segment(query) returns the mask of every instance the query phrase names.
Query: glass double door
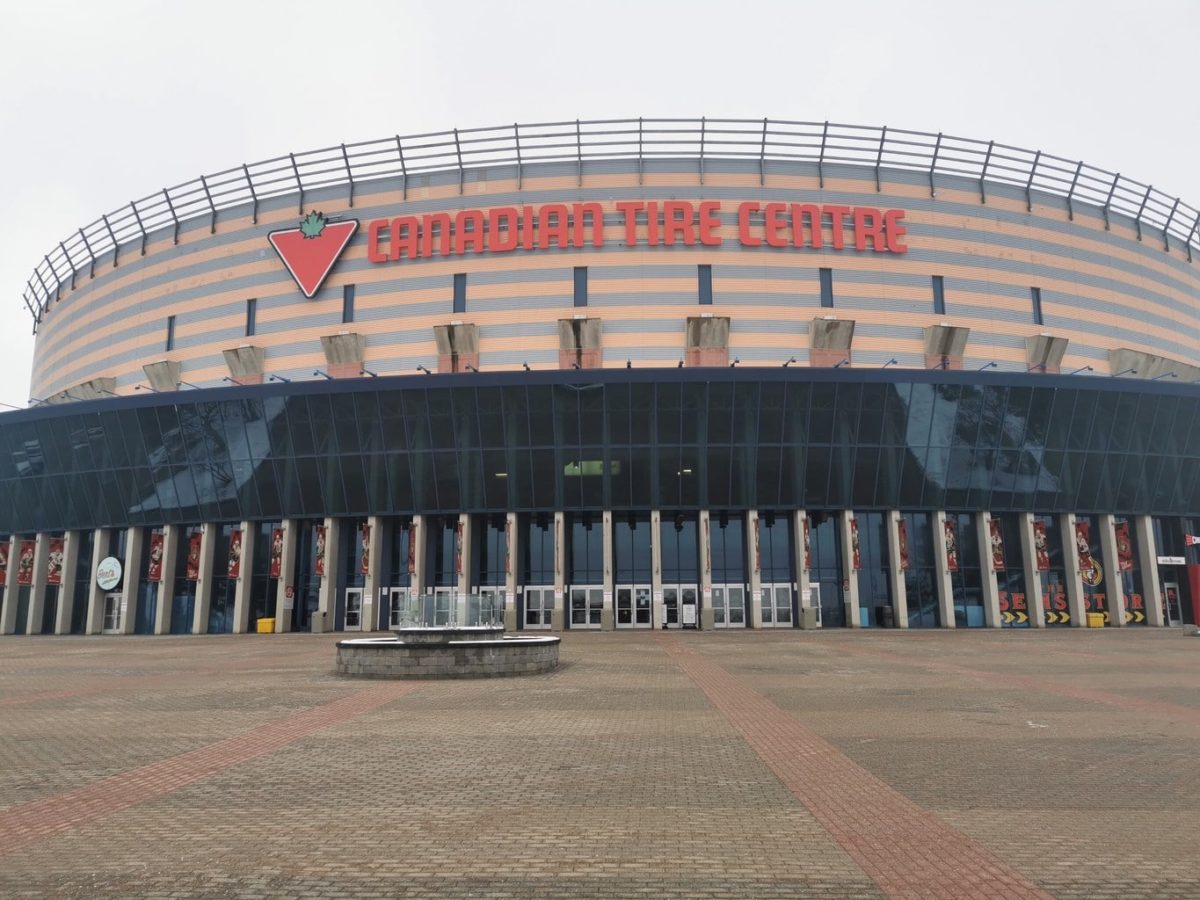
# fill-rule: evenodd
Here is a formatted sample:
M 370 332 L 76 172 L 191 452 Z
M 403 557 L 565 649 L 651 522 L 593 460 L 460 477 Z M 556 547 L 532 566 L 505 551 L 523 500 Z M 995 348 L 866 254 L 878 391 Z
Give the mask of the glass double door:
M 503 587 L 491 586 L 484 586 L 476 589 L 467 599 L 467 625 L 504 625 L 504 614 L 505 592 Z
M 738 584 L 713 585 L 712 592 L 713 623 L 715 628 L 746 628 L 746 610 L 745 606 L 746 586 Z
M 603 600 L 603 588 L 599 586 L 579 586 L 569 588 L 568 593 L 570 604 L 570 628 L 575 629 L 600 629 L 602 620 Z
M 652 588 L 648 585 L 621 586 L 617 588 L 615 594 L 615 624 L 617 628 L 643 628 L 648 629 L 652 627 Z
M 388 590 L 388 620 L 389 628 L 398 628 L 404 626 L 408 615 L 409 599 L 409 589 L 402 587 L 393 587 Z
M 349 631 L 361 631 L 363 627 L 362 615 L 363 611 L 363 588 L 359 587 L 346 588 L 345 597 L 344 630 Z
M 109 593 L 103 596 L 103 610 L 102 633 L 109 634 L 120 633 L 122 625 L 122 593 Z
M 760 590 L 760 607 L 762 628 L 793 628 L 793 592 L 790 584 L 777 584 L 762 584 Z
M 698 627 L 698 585 L 664 585 L 662 593 L 662 606 L 663 612 L 662 627 L 669 629 L 676 629 L 686 627 Z
M 555 592 L 552 586 L 524 587 L 524 607 L 523 628 L 528 629 L 549 629 L 552 625 L 552 618 L 555 601 Z

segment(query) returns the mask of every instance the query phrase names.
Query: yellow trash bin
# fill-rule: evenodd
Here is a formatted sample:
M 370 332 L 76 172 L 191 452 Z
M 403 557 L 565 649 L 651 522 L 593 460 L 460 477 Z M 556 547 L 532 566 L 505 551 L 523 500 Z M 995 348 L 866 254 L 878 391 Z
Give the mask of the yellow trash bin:
M 1087 625 L 1089 628 L 1104 627 L 1104 613 L 1087 613 Z
M 257 633 L 264 634 L 274 633 L 275 629 L 275 618 L 260 618 L 256 620 L 257 629 Z

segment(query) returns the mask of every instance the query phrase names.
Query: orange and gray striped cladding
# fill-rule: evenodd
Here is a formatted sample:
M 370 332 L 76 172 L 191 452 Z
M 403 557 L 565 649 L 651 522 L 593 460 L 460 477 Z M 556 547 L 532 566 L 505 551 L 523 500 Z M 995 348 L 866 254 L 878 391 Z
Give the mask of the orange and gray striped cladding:
M 637 171 L 577 175 L 526 168 L 520 191 L 509 169 L 470 181 L 460 196 L 457 177 L 409 188 L 407 201 L 396 185 L 359 185 L 353 210 L 329 195 L 306 197 L 305 208 L 360 219 L 363 226 L 313 301 L 305 299 L 267 243 L 266 232 L 296 224 L 296 197 L 263 204 L 257 225 L 247 216 L 222 218 L 214 236 L 205 223 L 189 223 L 176 246 L 168 233 L 150 240 L 145 257 L 126 246 L 116 267 L 105 259 L 52 306 L 37 336 L 31 394 L 44 397 L 97 377 L 116 377 L 119 394 L 144 380 L 143 365 L 165 359 L 179 361 L 185 381 L 216 385 L 227 373 L 221 351 L 247 343 L 266 348 L 266 372 L 303 378 L 326 363 L 318 338 L 349 329 L 366 337 L 366 367 L 384 375 L 437 365 L 432 326 L 462 319 L 479 325 L 481 368 L 558 367 L 557 319 L 585 313 L 603 320 L 604 365 L 674 365 L 683 356 L 685 319 L 700 312 L 731 317 L 730 354 L 748 365 L 808 360 L 808 329 L 815 315 L 855 319 L 854 364 L 879 365 L 894 357 L 904 366 L 925 366 L 922 327 L 942 322 L 970 328 L 964 367 L 995 362 L 1000 369 L 1025 369 L 1024 338 L 1044 332 L 1070 339 L 1063 369 L 1092 365 L 1104 372 L 1109 348 L 1126 347 L 1188 362 L 1200 355 L 1200 268 L 1150 235 L 1139 241 L 1132 223 L 1114 217 L 1108 231 L 1098 210 L 1076 208 L 1073 222 L 1055 200 L 1035 197 L 1031 213 L 1022 192 L 992 185 L 985 205 L 973 183 L 940 184 L 935 199 L 921 177 L 885 175 L 878 193 L 872 169 L 839 169 L 820 190 L 815 174 L 770 174 L 761 186 L 757 171 L 709 171 L 701 187 L 694 172 L 647 172 L 639 185 Z M 605 212 L 604 247 L 482 253 L 374 264 L 367 261 L 366 223 L 375 219 L 511 205 L 598 202 Z M 846 204 L 905 210 L 907 253 L 741 246 L 735 210 L 743 201 Z M 721 201 L 720 247 L 628 247 L 616 202 L 671 198 Z M 698 306 L 696 266 L 712 265 L 713 305 Z M 572 306 L 575 266 L 588 266 L 588 307 Z M 452 281 L 455 273 L 467 273 L 467 312 L 452 313 Z M 818 268 L 833 269 L 834 309 L 821 307 Z M 934 315 L 931 288 L 932 275 L 945 278 L 946 315 Z M 343 285 L 356 285 L 354 322 L 342 324 Z M 246 300 L 256 298 L 256 334 L 245 336 Z M 1034 324 L 1030 292 L 1040 288 L 1045 324 Z M 165 351 L 167 316 L 175 316 L 174 350 Z

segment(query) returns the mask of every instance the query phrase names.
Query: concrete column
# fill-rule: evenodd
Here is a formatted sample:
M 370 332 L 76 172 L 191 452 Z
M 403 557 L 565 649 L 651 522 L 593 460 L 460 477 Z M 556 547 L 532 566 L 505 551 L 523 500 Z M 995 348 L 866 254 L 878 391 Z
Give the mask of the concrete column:
M 457 537 L 460 570 L 457 576 L 457 622 L 466 624 L 468 615 L 468 598 L 472 591 L 474 574 L 471 567 L 472 551 L 471 515 L 467 513 L 459 513 L 458 524 L 459 533 Z
M 294 519 L 284 519 L 281 524 L 282 534 L 282 547 L 280 559 L 280 575 L 277 581 L 275 628 L 276 633 L 286 633 L 292 630 L 293 607 L 296 601 L 294 580 L 294 572 L 297 542 L 298 521 Z M 264 548 L 269 560 L 273 548 L 269 546 Z M 293 593 L 291 599 L 287 595 L 289 590 Z M 268 560 L 268 573 L 270 564 Z
M 1069 513 L 1059 517 L 1060 532 L 1063 550 L 1066 587 L 1071 627 L 1086 627 L 1086 612 L 1083 595 L 1083 588 L 1075 534 L 1076 516 Z
M 700 582 L 700 599 L 699 622 L 701 630 L 713 630 L 715 626 L 712 597 L 711 534 L 711 515 L 708 509 L 698 511 Z
M 414 570 L 410 579 L 410 585 L 414 596 L 422 596 L 426 586 L 426 575 L 425 577 L 428 522 L 424 515 L 413 515 L 410 538 L 414 545 L 413 555 L 414 563 Z
M 175 574 L 179 549 L 181 528 L 177 525 L 168 525 L 163 528 L 163 550 L 161 574 L 161 580 L 158 585 L 157 598 L 157 607 L 155 620 L 154 633 L 160 635 L 170 633 L 172 625 L 173 601 Z
M 985 623 L 987 627 L 998 628 L 1002 626 L 999 599 L 998 578 L 992 562 L 991 543 L 991 516 L 989 512 L 979 512 L 974 518 L 981 571 L 981 579 L 984 607 Z M 1011 597 L 1009 603 L 1011 610 Z
M 1146 616 L 1148 625 L 1161 627 L 1165 625 L 1163 595 L 1157 564 L 1157 549 L 1151 516 L 1137 516 L 1132 518 L 1138 555 L 1138 563 L 1141 574 Z
M 123 576 L 120 605 L 121 609 L 121 621 L 119 633 L 126 635 L 134 633 L 138 602 L 138 588 L 141 575 L 140 566 L 144 536 L 142 527 L 132 527 L 127 530 L 125 558 L 122 562 Z
M 10 635 L 15 633 L 18 601 L 17 566 L 17 555 L 19 543 L 16 536 L 11 536 L 8 540 L 8 565 L 2 593 L 3 605 L 0 614 L 0 634 Z
M 651 510 L 650 519 L 652 559 L 651 585 L 652 595 L 652 629 L 660 628 L 664 620 L 663 601 L 661 533 L 661 510 Z
M 1098 519 L 1101 548 L 1104 559 L 1104 570 L 1106 606 L 1109 617 L 1109 625 L 1123 627 L 1126 623 L 1123 584 L 1120 572 L 1115 533 L 1115 517 L 1111 514 L 1099 514 Z
M 948 562 L 948 556 L 946 548 L 945 531 L 946 513 L 940 510 L 935 512 L 933 519 L 932 545 L 934 550 L 936 582 L 939 607 L 939 617 L 943 628 L 956 628 L 951 577 Z
M 1042 628 L 1046 627 L 1045 612 L 1045 604 L 1041 579 L 1041 571 L 1037 568 L 1036 549 L 1033 526 L 1034 520 L 1032 513 L 1021 513 L 1018 520 L 1019 524 L 1023 571 L 1026 588 L 1026 601 L 1029 612 L 1031 627 Z
M 506 539 L 505 596 L 504 627 L 506 631 L 514 631 L 518 629 L 516 594 L 518 584 L 518 565 L 520 557 L 518 551 L 518 543 L 519 539 L 518 530 L 519 522 L 517 514 L 511 512 L 506 514 Z
M 252 605 L 253 576 L 258 530 L 256 523 L 244 521 L 239 524 L 242 537 L 241 558 L 239 575 L 235 584 L 234 610 L 232 628 L 235 634 L 247 633 L 253 629 L 249 619 Z
M 554 515 L 554 541 L 555 553 L 554 576 L 554 594 L 555 600 L 551 620 L 551 631 L 562 631 L 564 626 L 565 588 L 566 553 L 565 542 L 565 514 L 561 511 L 556 511 Z
M 897 628 L 905 629 L 909 628 L 905 570 L 901 567 L 900 532 L 901 513 L 895 509 L 886 513 L 885 517 L 887 532 L 889 571 L 888 576 L 894 622 Z
M 35 540 L 35 549 L 33 570 L 25 633 L 29 635 L 41 634 L 47 589 L 46 579 L 47 571 L 49 533 L 37 533 Z
M 797 576 L 796 580 L 797 602 L 801 609 L 807 606 L 816 606 L 810 592 L 808 603 L 804 602 L 806 593 L 811 591 L 811 582 L 810 571 L 806 564 L 805 535 L 804 531 L 807 520 L 807 514 L 805 510 L 796 510 L 793 514 L 793 542 L 794 570 Z M 803 627 L 803 612 L 798 617 L 798 624 Z
M 861 628 L 858 577 L 858 573 L 853 567 L 853 557 L 851 527 L 851 521 L 854 517 L 853 511 L 845 510 L 838 514 L 837 525 L 840 533 L 841 545 L 844 603 L 847 626 L 853 628 Z
M 611 510 L 604 510 L 602 514 L 603 582 L 603 603 L 601 623 L 601 629 L 605 631 L 614 630 L 615 625 L 614 604 L 613 529 L 613 518 Z
M 88 606 L 85 624 L 85 633 L 91 635 L 103 633 L 103 600 L 105 593 L 96 582 L 96 572 L 100 563 L 108 554 L 107 550 L 112 533 L 107 529 L 96 529 L 93 534 L 93 546 L 91 563 L 89 573 L 87 601 Z
M 340 571 L 343 564 L 340 558 L 341 542 L 340 536 L 341 520 L 333 517 L 328 517 L 323 521 L 326 530 L 325 543 L 325 557 L 324 568 L 325 574 L 321 579 L 318 595 L 318 611 L 325 614 L 325 629 L 331 631 L 336 630 L 336 621 L 337 595 Z
M 371 516 L 367 518 L 370 534 L 368 544 L 368 572 L 364 579 L 362 621 L 364 630 L 369 631 L 380 630 L 387 603 L 381 601 L 380 592 L 386 586 L 383 571 L 383 557 L 384 519 L 380 516 Z
M 747 551 L 747 569 L 749 576 L 749 588 L 750 628 L 755 629 L 762 629 L 761 584 L 761 573 L 759 563 L 759 515 L 757 510 L 746 510 L 745 528 Z
M 59 590 L 59 601 L 55 623 L 55 634 L 62 635 L 70 633 L 74 605 L 77 600 L 75 596 L 76 584 L 76 571 L 78 564 L 81 531 L 67 531 L 64 536 L 62 571 L 62 584 Z
M 206 523 L 201 526 L 201 538 L 199 568 L 199 575 L 196 585 L 196 600 L 194 606 L 193 634 L 207 634 L 213 586 L 213 575 L 212 570 L 218 527 L 215 523 Z

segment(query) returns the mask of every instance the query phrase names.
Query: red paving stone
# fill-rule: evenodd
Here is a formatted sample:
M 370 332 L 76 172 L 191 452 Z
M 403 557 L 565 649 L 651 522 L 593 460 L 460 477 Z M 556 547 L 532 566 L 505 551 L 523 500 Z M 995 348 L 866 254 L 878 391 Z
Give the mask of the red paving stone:
M 984 848 L 861 767 L 779 707 L 677 637 L 659 637 L 665 649 L 781 781 L 888 896 L 897 898 L 966 897 L 1047 898 L 1051 896 Z
M 319 731 L 361 715 L 411 692 L 418 684 L 409 682 L 374 685 L 323 705 L 257 727 L 243 734 L 105 779 L 97 783 L 41 800 L 25 803 L 0 811 L 0 856 L 14 853 L 44 839 L 171 793 L 202 779 L 277 750 Z

